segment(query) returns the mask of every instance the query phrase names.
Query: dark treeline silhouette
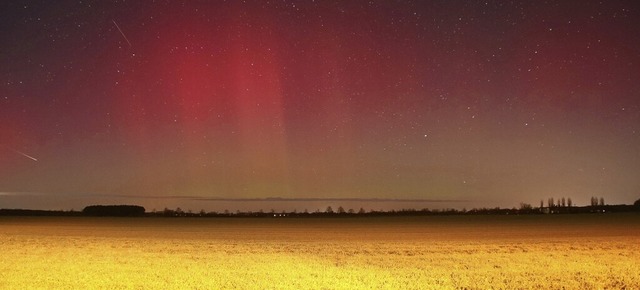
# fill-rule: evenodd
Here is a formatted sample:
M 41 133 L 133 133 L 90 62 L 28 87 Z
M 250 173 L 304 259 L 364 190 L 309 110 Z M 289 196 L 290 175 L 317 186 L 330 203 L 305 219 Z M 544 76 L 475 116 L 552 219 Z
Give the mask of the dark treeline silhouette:
M 460 210 L 456 209 L 408 209 L 384 211 L 382 210 L 378 211 L 374 210 L 367 211 L 362 208 L 358 210 L 350 209 L 346 210 L 339 206 L 336 211 L 330 205 L 324 211 L 318 210 L 311 212 L 305 210 L 301 212 L 295 210 L 290 212 L 283 211 L 278 213 L 273 210 L 267 212 L 261 211 L 253 212 L 243 212 L 239 211 L 233 212 L 226 210 L 222 212 L 206 212 L 202 210 L 198 212 L 184 211 L 179 208 L 173 210 L 166 208 L 161 211 L 154 211 L 146 214 L 147 216 L 164 217 L 259 217 L 270 218 L 293 217 L 334 217 L 338 218 L 343 217 L 391 216 L 426 216 L 449 215 L 530 215 L 553 214 L 572 214 L 605 213 L 640 212 L 640 200 L 636 201 L 633 205 L 604 205 L 576 206 L 566 200 L 564 206 L 555 204 L 552 208 L 543 206 L 535 208 L 529 204 L 521 203 L 519 208 L 475 208 L 468 210 L 464 209 Z
M 278 212 L 271 210 L 267 212 L 262 210 L 243 212 L 239 211 L 231 212 L 227 210 L 220 212 L 207 212 L 203 210 L 196 212 L 189 210 L 185 211 L 180 208 L 172 209 L 166 208 L 160 211 L 145 212 L 145 207 L 133 205 L 94 205 L 85 207 L 82 212 L 74 211 L 54 211 L 19 209 L 0 209 L 0 216 L 138 216 L 161 217 L 244 217 L 271 218 L 294 217 L 308 218 L 319 217 L 333 217 L 337 218 L 346 217 L 391 216 L 426 216 L 449 215 L 527 215 L 550 214 L 576 214 L 601 213 L 640 212 L 640 198 L 631 205 L 624 204 L 616 205 L 606 205 L 603 198 L 593 197 L 591 205 L 585 206 L 575 206 L 570 199 L 561 198 L 557 200 L 549 197 L 546 208 L 542 199 L 538 208 L 526 203 L 520 203 L 520 208 L 474 208 L 469 210 L 465 209 L 408 209 L 384 211 L 384 210 L 346 209 L 340 206 L 335 210 L 330 206 L 323 210 L 317 209 L 311 212 L 305 209 L 304 211 Z
M 255 211 L 243 212 L 239 211 L 233 212 L 226 210 L 222 212 L 209 212 L 201 211 L 196 213 L 189 211 L 183 211 L 178 208 L 177 210 L 165 209 L 162 211 L 155 211 L 146 214 L 147 216 L 168 217 L 262 217 L 266 218 L 293 217 L 333 217 L 337 218 L 346 217 L 373 216 L 409 216 L 432 215 L 451 215 L 460 214 L 463 212 L 453 209 L 438 210 L 420 209 L 422 210 L 410 209 L 383 211 L 384 210 L 376 211 L 377 210 L 366 211 L 361 208 L 357 211 L 353 209 L 345 210 L 340 207 L 335 211 L 329 206 L 326 210 L 322 211 L 318 210 L 311 212 L 306 210 L 301 212 L 297 211 L 285 212 L 287 211 L 277 212 L 272 210 L 268 212 L 261 211 Z
M 141 206 L 131 205 L 91 205 L 93 206 L 88 206 L 83 209 L 82 214 L 90 216 L 128 216 L 126 217 L 135 216 L 145 216 L 145 208 Z

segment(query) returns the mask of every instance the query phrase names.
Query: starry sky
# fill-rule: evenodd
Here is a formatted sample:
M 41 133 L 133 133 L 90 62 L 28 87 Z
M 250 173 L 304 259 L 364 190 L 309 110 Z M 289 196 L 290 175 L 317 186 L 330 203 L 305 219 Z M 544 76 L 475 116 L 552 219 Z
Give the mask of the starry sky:
M 135 1 L 10 1 L 0 3 L 0 208 L 75 209 L 94 203 L 134 203 L 150 208 L 230 209 L 255 210 L 262 208 L 312 210 L 342 203 L 373 208 L 512 207 L 523 201 L 537 206 L 541 199 L 571 197 L 576 205 L 587 205 L 592 196 L 604 197 L 607 204 L 631 203 L 640 197 L 640 5 L 634 1 Z

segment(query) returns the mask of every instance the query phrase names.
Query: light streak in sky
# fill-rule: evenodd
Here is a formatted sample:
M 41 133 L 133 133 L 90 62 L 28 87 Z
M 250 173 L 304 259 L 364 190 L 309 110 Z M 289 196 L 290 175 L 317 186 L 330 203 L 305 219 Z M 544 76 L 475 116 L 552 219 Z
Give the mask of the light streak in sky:
M 28 158 L 32 160 L 37 162 L 39 160 L 34 157 L 27 154 L 18 150 L 12 148 L 8 148 L 18 154 L 23 155 L 23 156 Z
M 115 21 L 115 20 L 112 19 L 112 21 L 118 30 L 127 42 L 131 48 L 132 44 L 131 43 L 123 32 Z

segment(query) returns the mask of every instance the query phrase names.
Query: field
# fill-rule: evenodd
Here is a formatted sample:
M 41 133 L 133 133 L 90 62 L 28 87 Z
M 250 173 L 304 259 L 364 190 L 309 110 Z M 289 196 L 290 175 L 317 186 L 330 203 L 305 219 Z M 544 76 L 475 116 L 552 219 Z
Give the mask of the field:
M 597 215 L 382 217 L 378 218 L 257 219 L 121 218 L 43 217 L 0 217 L 0 289 L 84 289 L 91 288 L 116 289 L 427 289 L 640 289 L 640 214 L 601 214 Z

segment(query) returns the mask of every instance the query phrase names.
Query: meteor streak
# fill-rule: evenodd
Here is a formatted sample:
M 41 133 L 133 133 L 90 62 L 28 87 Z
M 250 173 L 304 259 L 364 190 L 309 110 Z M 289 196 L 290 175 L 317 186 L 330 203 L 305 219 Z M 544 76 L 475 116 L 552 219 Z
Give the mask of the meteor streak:
M 127 42 L 131 48 L 132 44 L 131 43 L 123 32 L 115 21 L 115 20 L 112 19 L 112 21 L 118 30 Z
M 37 162 L 39 160 L 25 153 L 15 149 L 9 148 L 11 150 L 32 160 Z

